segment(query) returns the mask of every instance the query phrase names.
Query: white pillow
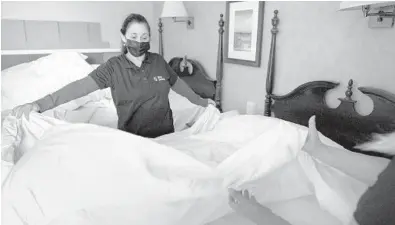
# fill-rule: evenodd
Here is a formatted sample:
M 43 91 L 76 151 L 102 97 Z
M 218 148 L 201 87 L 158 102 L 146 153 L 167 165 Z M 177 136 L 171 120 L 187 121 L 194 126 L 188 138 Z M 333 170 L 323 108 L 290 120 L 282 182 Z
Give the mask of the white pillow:
M 393 155 L 395 155 L 395 132 L 391 132 L 393 133 L 383 134 L 373 134 L 373 140 L 369 142 L 368 142 L 355 146 L 355 148 L 368 151 L 374 151 L 388 154 Z
M 12 109 L 17 106 L 37 100 L 48 94 L 52 93 L 72 82 L 86 77 L 93 69 L 85 60 L 87 56 L 74 52 L 59 52 L 43 57 L 31 62 L 18 65 L 2 71 L 2 110 Z M 80 106 L 81 103 L 74 101 L 68 103 L 63 105 L 62 107 L 69 110 L 72 110 Z

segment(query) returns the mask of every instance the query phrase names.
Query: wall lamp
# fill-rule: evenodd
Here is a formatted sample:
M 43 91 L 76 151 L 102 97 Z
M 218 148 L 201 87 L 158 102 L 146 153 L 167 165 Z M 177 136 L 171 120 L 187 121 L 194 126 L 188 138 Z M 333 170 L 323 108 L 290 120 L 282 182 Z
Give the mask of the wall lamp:
M 194 27 L 194 18 L 189 16 L 187 11 L 182 1 L 165 1 L 163 5 L 163 7 L 162 12 L 160 17 L 163 18 L 173 18 L 173 22 L 185 22 L 187 26 L 187 29 L 193 29 Z
M 356 10 L 361 9 L 364 17 L 376 17 L 375 26 L 371 21 L 369 26 L 378 27 L 393 27 L 395 20 L 395 1 L 370 1 L 358 2 L 350 1 L 340 2 L 340 7 L 339 11 L 345 11 Z

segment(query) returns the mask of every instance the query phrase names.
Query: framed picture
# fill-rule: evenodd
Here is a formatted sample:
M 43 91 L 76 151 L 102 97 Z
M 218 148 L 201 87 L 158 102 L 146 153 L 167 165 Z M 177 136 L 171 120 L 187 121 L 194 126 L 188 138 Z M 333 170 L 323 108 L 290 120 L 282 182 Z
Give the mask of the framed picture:
M 256 67 L 260 67 L 262 38 L 263 22 L 264 2 L 260 1 L 250 1 L 246 2 L 226 2 L 226 28 L 224 44 L 224 61 L 228 63 L 238 64 Z

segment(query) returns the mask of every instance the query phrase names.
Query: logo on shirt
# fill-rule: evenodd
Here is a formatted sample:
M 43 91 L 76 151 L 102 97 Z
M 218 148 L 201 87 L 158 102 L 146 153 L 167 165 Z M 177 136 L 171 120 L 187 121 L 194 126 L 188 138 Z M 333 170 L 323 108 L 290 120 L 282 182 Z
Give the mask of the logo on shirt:
M 164 77 L 160 76 L 156 76 L 153 78 L 155 82 L 156 80 L 157 82 L 160 81 L 165 81 L 166 79 Z

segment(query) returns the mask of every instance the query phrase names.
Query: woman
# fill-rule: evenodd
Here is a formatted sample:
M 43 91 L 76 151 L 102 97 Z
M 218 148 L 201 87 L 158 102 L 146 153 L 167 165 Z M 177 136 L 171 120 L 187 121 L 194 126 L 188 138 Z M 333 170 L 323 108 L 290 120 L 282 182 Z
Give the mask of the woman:
M 192 103 L 205 107 L 209 104 L 216 104 L 210 99 L 203 99 L 192 91 L 182 79 L 178 79 L 177 74 L 172 70 L 163 57 L 155 53 L 149 52 L 150 46 L 150 27 L 147 21 L 142 15 L 136 14 L 130 14 L 123 23 L 121 30 L 121 37 L 123 45 L 121 55 L 111 58 L 92 72 L 85 78 L 74 82 L 47 96 L 34 102 L 19 106 L 13 109 L 13 115 L 19 118 L 24 115 L 28 118 L 29 113 L 33 111 L 38 112 L 43 112 L 70 101 L 86 95 L 99 89 L 104 89 L 110 87 L 116 109 L 118 116 L 118 129 L 145 137 L 154 138 L 169 133 L 174 132 L 172 112 L 170 108 L 169 100 L 168 96 L 170 88 L 179 94 L 185 97 Z
M 309 153 L 314 157 L 325 163 L 334 167 L 356 178 L 369 183 L 374 182 L 360 198 L 353 216 L 355 218 L 347 225 L 391 225 L 395 224 L 395 156 L 389 163 L 385 160 L 374 167 L 367 167 L 362 158 L 367 156 L 355 154 L 353 158 L 342 150 L 332 147 L 326 145 L 321 142 L 316 127 L 314 116 L 309 121 L 309 130 L 303 150 Z M 292 225 L 289 222 L 276 215 L 268 208 L 262 205 L 247 191 L 238 191 L 231 189 L 229 191 L 229 205 L 238 213 L 244 216 L 252 221 L 256 224 Z M 351 170 L 349 165 L 345 165 L 344 162 L 349 162 L 353 160 L 353 167 Z M 344 158 L 348 157 L 348 160 L 338 160 L 339 157 Z M 361 171 L 363 171 L 364 177 L 360 177 Z M 336 151 L 336 157 L 333 156 Z M 361 160 L 358 160 L 360 156 Z M 354 171 L 360 171 L 357 173 Z

